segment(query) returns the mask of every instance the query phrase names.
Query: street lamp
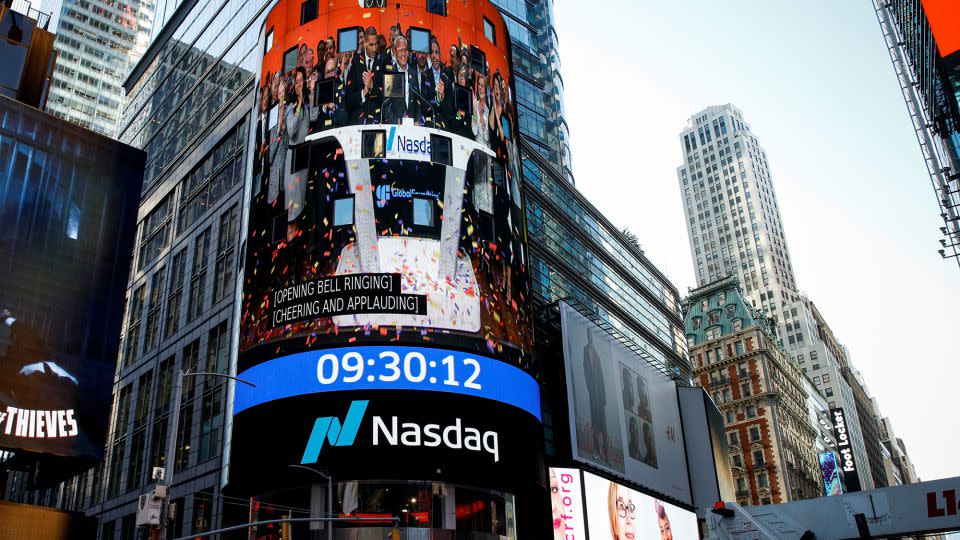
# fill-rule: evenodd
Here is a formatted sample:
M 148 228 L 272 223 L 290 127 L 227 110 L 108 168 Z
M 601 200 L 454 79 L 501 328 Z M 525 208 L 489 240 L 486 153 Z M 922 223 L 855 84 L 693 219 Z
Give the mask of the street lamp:
M 227 378 L 236 381 L 255 387 L 255 383 L 226 374 L 214 372 L 186 372 L 181 369 L 178 373 L 174 390 L 173 408 L 170 415 L 171 421 L 168 433 L 169 437 L 165 461 L 166 472 L 165 477 L 167 486 L 171 489 L 174 484 L 173 480 L 174 474 L 174 463 L 177 439 L 181 400 L 182 400 L 183 378 L 189 376 L 206 376 Z M 169 512 L 165 510 L 163 521 L 164 525 L 161 531 L 161 537 L 166 539 L 166 523 Z M 169 503 L 163 506 L 168 509 Z M 166 497 L 169 501 L 169 492 Z
M 322 471 L 298 464 L 292 464 L 287 467 L 304 469 L 316 473 L 327 481 L 327 518 L 332 517 L 333 510 L 332 501 L 332 477 Z M 333 522 L 329 522 L 325 525 L 328 531 L 328 540 L 333 540 Z

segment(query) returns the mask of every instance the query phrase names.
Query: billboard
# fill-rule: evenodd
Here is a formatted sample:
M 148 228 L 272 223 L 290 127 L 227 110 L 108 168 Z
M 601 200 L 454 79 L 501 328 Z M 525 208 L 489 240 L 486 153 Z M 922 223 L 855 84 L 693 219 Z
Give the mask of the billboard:
M 843 494 L 843 490 L 836 455 L 832 452 L 828 451 L 818 453 L 824 486 L 826 495 L 830 496 Z
M 230 468 L 255 469 L 264 480 L 277 479 L 289 464 L 321 464 L 342 479 L 440 478 L 479 481 L 499 488 L 536 477 L 537 446 L 526 441 L 540 423 L 539 385 L 533 376 L 527 259 L 506 26 L 496 7 L 487 0 L 469 0 L 445 3 L 401 2 L 386 8 L 364 8 L 355 0 L 334 0 L 321 4 L 280 0 L 267 16 L 263 31 L 263 57 L 258 89 L 247 221 L 247 245 L 236 374 L 257 387 L 236 386 Z M 256 480 L 245 473 L 235 484 Z
M 699 540 L 699 536 L 696 514 L 609 480 L 584 472 L 583 477 L 589 540 L 618 540 L 623 539 L 648 540 Z
M 583 496 L 582 476 L 579 469 L 561 468 L 550 467 L 549 472 L 549 486 L 551 502 L 553 540 L 586 540 L 586 535 Z
M 676 388 L 672 381 L 568 305 L 561 303 L 561 319 L 573 458 L 689 504 L 692 500 Z
M 921 4 L 930 26 L 941 57 L 945 58 L 960 49 L 960 11 L 960 7 L 954 0 L 922 0 Z
M 75 126 L 57 121 L 47 114 L 0 97 L 0 112 L 17 131 L 0 130 L 0 235 L 0 448 L 90 460 L 102 458 L 111 400 L 140 191 L 145 159 L 143 152 Z M 50 146 L 35 139 L 40 124 L 57 144 Z
M 843 408 L 832 408 L 830 411 L 834 435 L 837 443 L 837 450 L 840 461 L 839 465 L 843 475 L 843 482 L 846 487 L 848 493 L 862 490 L 859 479 L 858 470 L 854 453 L 849 434 L 846 425 L 845 413 Z

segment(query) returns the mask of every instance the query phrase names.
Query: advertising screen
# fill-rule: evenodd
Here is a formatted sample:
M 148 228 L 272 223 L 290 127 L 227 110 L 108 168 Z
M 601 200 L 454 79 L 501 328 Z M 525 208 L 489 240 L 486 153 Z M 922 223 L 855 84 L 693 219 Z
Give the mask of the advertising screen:
M 584 472 L 584 482 L 587 520 L 590 540 L 618 540 L 630 538 L 637 540 L 699 540 L 696 514 L 598 476 Z
M 579 469 L 555 468 L 550 467 L 549 472 L 549 486 L 551 499 L 553 540 L 586 540 L 586 535 L 581 472 Z
M 830 412 L 833 425 L 833 430 L 835 438 L 837 442 L 837 451 L 839 455 L 839 467 L 843 475 L 843 482 L 849 492 L 861 491 L 861 486 L 856 461 L 850 436 L 847 426 L 845 413 L 843 408 L 832 408 Z
M 331 0 L 305 16 L 300 2 L 280 0 L 266 18 L 263 43 L 271 43 L 262 61 L 256 117 L 237 375 L 257 385 L 236 387 L 231 468 L 254 464 L 261 472 L 300 462 L 308 439 L 316 443 L 314 424 L 320 418 L 344 419 L 351 403 L 370 402 L 356 444 L 326 447 L 316 460 L 342 478 L 453 478 L 466 471 L 485 482 L 530 478 L 536 468 L 517 468 L 534 454 L 519 443 L 540 421 L 539 384 L 534 380 L 525 229 L 517 165 L 516 127 L 505 24 L 496 7 L 487 0 L 450 1 L 441 15 L 418 2 L 401 2 L 386 8 L 363 8 L 354 0 Z M 464 432 L 464 448 L 433 439 L 424 426 L 420 444 L 377 445 L 371 437 L 387 406 L 406 407 L 419 424 L 443 430 L 457 422 L 481 431 L 480 447 L 485 449 L 489 432 L 500 450 L 472 450 L 475 442 Z M 285 444 L 261 453 L 264 422 L 276 431 Z M 349 460 L 369 443 L 368 462 Z M 389 466 L 403 455 L 405 467 Z
M 130 263 L 144 163 L 143 152 L 70 125 L 51 129 L 57 143 L 51 148 L 35 139 L 37 125 L 51 126 L 53 118 L 2 97 L 0 113 L 27 132 L 24 136 L 4 130 L 0 137 L 0 245 L 0 448 L 77 458 L 102 459 L 123 316 L 124 296 Z
M 568 305 L 561 304 L 561 314 L 573 458 L 600 468 L 681 501 L 691 503 L 691 496 L 676 388 L 673 382 Z
M 826 496 L 839 495 L 843 493 L 840 474 L 836 456 L 833 452 L 819 452 L 819 459 Z

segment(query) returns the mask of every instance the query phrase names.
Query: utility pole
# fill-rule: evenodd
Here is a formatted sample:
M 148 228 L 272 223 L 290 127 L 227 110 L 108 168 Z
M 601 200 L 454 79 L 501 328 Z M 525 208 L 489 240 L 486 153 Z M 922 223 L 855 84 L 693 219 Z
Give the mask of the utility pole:
M 327 483 L 327 518 L 332 517 L 333 511 L 332 488 L 332 477 L 328 474 L 323 472 L 303 465 L 296 464 L 292 464 L 288 466 L 290 467 L 304 469 L 315 473 L 321 476 Z M 328 522 L 326 525 L 328 532 L 327 536 L 328 540 L 333 540 L 333 522 Z

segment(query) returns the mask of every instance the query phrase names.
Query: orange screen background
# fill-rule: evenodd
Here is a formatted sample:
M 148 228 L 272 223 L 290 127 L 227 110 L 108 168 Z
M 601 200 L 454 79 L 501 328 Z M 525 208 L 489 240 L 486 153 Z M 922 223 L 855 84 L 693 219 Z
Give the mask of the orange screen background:
M 332 36 L 338 40 L 337 31 L 341 28 L 374 26 L 379 33 L 389 36 L 389 28 L 398 22 L 397 2 L 388 0 L 388 8 L 361 8 L 356 0 L 319 0 L 318 18 L 300 26 L 301 0 L 280 0 L 266 18 L 265 32 L 274 31 L 273 47 L 264 56 L 260 80 L 268 73 L 274 73 L 281 69 L 284 52 L 305 43 L 315 52 L 319 41 Z M 466 45 L 475 45 L 485 52 L 491 75 L 499 70 L 509 86 L 510 66 L 506 26 L 497 8 L 487 0 L 447 0 L 447 16 L 436 15 L 426 11 L 426 0 L 409 0 L 400 2 L 399 21 L 404 33 L 411 26 L 429 29 L 439 41 L 442 62 L 447 62 L 450 46 L 459 43 L 458 38 Z M 484 17 L 495 25 L 496 45 L 490 42 L 483 34 Z

